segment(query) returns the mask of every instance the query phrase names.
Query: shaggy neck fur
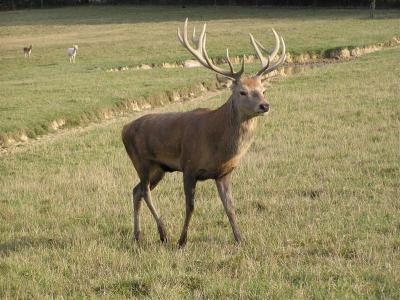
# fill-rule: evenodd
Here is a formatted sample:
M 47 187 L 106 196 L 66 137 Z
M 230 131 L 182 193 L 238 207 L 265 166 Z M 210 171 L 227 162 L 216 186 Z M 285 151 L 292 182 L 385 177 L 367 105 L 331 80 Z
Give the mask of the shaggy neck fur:
M 227 102 L 217 110 L 220 114 L 221 113 L 224 120 L 230 120 L 224 124 L 225 128 L 224 131 L 226 132 L 222 136 L 221 142 L 226 150 L 226 154 L 231 157 L 238 156 L 242 156 L 247 150 L 252 142 L 257 123 L 255 118 L 242 115 L 239 110 L 235 103 L 233 96 L 231 96 Z

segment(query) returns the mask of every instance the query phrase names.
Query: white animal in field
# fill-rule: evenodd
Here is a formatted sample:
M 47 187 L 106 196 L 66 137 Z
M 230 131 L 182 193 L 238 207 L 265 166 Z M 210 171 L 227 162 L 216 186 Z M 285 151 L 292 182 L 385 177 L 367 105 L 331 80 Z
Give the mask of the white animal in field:
M 32 45 L 28 46 L 30 47 L 24 47 L 23 50 L 25 58 L 30 58 L 31 53 L 32 49 Z
M 78 47 L 78 45 L 75 45 L 71 48 L 67 48 L 67 52 L 69 56 L 69 59 L 70 63 L 75 63 L 75 58 L 77 53 Z

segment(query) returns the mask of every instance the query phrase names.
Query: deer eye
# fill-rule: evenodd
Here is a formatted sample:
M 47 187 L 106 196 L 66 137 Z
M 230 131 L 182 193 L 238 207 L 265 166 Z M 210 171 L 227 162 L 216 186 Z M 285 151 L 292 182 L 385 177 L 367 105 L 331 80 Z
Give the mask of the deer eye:
M 240 91 L 240 95 L 245 96 L 247 96 L 249 94 L 245 91 Z

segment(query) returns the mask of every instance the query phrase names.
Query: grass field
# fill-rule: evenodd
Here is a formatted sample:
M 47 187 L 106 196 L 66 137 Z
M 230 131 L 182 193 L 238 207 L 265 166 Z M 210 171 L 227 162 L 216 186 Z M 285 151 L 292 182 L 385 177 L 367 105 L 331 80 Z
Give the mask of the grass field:
M 16 154 L 0 155 L 0 298 L 84 297 L 175 299 L 189 298 L 208 299 L 264 299 L 268 298 L 319 299 L 349 298 L 354 299 L 400 299 L 400 203 L 399 178 L 400 172 L 399 147 L 400 109 L 399 102 L 400 48 L 377 52 L 348 63 L 330 65 L 274 82 L 268 90 L 268 98 L 272 108 L 268 116 L 260 119 L 256 140 L 234 175 L 234 191 L 238 213 L 238 221 L 245 241 L 239 245 L 234 244 L 230 228 L 212 181 L 198 185 L 196 207 L 189 233 L 188 246 L 182 250 L 177 249 L 176 243 L 183 220 L 184 204 L 180 174 L 169 174 L 154 192 L 155 203 L 165 220 L 170 241 L 166 246 L 159 243 L 155 225 L 148 210 L 143 210 L 143 244 L 132 243 L 131 208 L 131 187 L 138 180 L 120 142 L 121 125 L 138 115 L 120 118 L 107 127 L 96 125 L 23 148 Z M 370 33 L 365 27 L 369 21 L 353 15 L 357 10 L 323 12 L 320 18 L 309 16 L 324 30 L 327 21 L 340 27 L 344 19 L 354 25 L 360 23 L 359 34 L 347 29 L 324 45 L 296 43 L 296 36 L 284 22 L 281 10 L 278 28 L 288 36 L 288 41 L 300 50 L 349 44 L 350 37 Z M 48 67 L 60 75 L 59 68 L 85 74 L 90 61 L 101 61 L 99 51 L 94 58 L 82 51 L 76 66 L 68 66 L 62 56 L 56 67 Z M 171 104 L 159 111 L 188 110 L 198 106 L 217 107 L 227 98 L 226 94 L 202 103 Z M 128 89 L 134 74 L 129 72 L 119 79 L 121 90 Z M 294 17 L 295 11 L 290 11 L 292 26 L 298 30 L 310 22 Z M 394 33 L 384 26 L 387 31 L 381 30 L 368 41 L 385 39 Z M 33 11 L 31 26 L 40 26 L 41 12 Z M 181 18 L 180 14 L 178 20 L 167 20 L 159 26 L 175 28 Z M 25 80 L 14 70 L 0 76 L 14 76 L 15 83 Z M 65 26 L 69 18 L 65 16 L 64 21 L 50 20 L 54 26 Z M 319 40 L 316 32 L 305 31 L 308 40 Z M 377 19 L 376 23 L 399 22 L 394 19 Z M 90 98 L 99 92 L 87 87 L 87 94 Z M 50 99 L 55 93 L 41 90 L 45 98 Z M 44 56 L 35 53 L 33 60 L 44 60 Z M 56 44 L 49 54 L 56 60 Z M 112 25 L 127 28 L 123 17 L 121 23 Z M 72 97 L 61 90 L 58 97 Z M 174 79 L 181 80 L 182 74 L 173 73 Z M 90 19 L 88 23 L 97 26 L 97 19 Z M 14 31 L 24 21 L 16 20 Z M 239 21 L 250 24 L 248 16 Z
M 398 36 L 400 31 L 400 10 L 378 10 L 376 19 L 370 21 L 368 10 L 352 9 L 337 9 L 323 10 L 228 7 L 195 7 L 186 9 L 167 7 L 106 6 L 0 12 L 0 70 L 0 135 L 0 142 L 5 143 L 9 137 L 19 138 L 23 133 L 32 138 L 52 130 L 50 124 L 55 120 L 65 120 L 67 126 L 81 125 L 102 118 L 104 111 L 115 108 L 128 101 L 142 102 L 149 96 L 162 94 L 168 91 L 190 89 L 200 81 L 210 82 L 214 77 L 207 70 L 157 69 L 144 71 L 130 70 L 125 72 L 107 73 L 107 69 L 115 67 L 181 61 L 191 57 L 178 44 L 175 31 L 187 16 L 198 26 L 208 21 L 208 48 L 211 56 L 222 56 L 226 47 L 230 48 L 232 55 L 253 54 L 247 35 L 251 31 L 263 44 L 273 43 L 269 28 L 273 27 L 284 36 L 290 53 L 319 53 L 328 49 L 361 46 L 390 40 L 394 36 Z M 79 44 L 77 63 L 70 66 L 65 49 L 73 44 Z M 22 47 L 33 44 L 32 58 L 28 61 L 22 57 Z

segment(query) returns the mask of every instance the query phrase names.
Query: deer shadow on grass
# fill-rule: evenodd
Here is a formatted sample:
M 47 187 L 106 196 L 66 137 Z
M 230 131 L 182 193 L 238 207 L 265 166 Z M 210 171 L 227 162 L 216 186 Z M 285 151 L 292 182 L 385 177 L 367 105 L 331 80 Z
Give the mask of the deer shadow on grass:
M 166 248 L 172 250 L 178 248 L 175 241 L 168 240 L 166 243 L 162 243 L 159 239 L 155 228 L 151 227 L 145 229 L 147 229 L 143 235 L 142 239 L 138 242 L 134 239 L 133 230 L 132 228 L 123 226 L 124 227 L 115 228 L 111 229 L 108 233 L 109 237 L 112 236 L 109 246 L 116 249 L 123 251 L 132 252 L 136 254 L 141 251 L 153 250 L 158 247 L 162 248 Z
M 149 250 L 161 249 L 165 249 L 169 251 L 176 251 L 181 249 L 178 244 L 179 232 L 174 232 L 171 227 L 167 227 L 168 240 L 164 243 L 159 240 L 155 226 L 147 226 L 142 234 L 142 238 L 139 242 L 134 239 L 133 230 L 130 226 L 121 226 L 119 227 L 109 228 L 106 233 L 101 231 L 100 235 L 108 237 L 107 245 L 115 249 L 132 253 L 137 254 L 143 251 L 145 252 Z M 230 239 L 230 229 L 229 224 L 226 220 L 222 219 L 216 221 L 214 225 L 221 228 L 224 232 L 224 234 L 215 236 L 214 234 L 210 234 L 207 230 L 202 229 L 200 233 L 193 233 L 191 241 L 195 247 L 219 247 L 229 245 L 233 247 L 238 247 L 239 245 Z

